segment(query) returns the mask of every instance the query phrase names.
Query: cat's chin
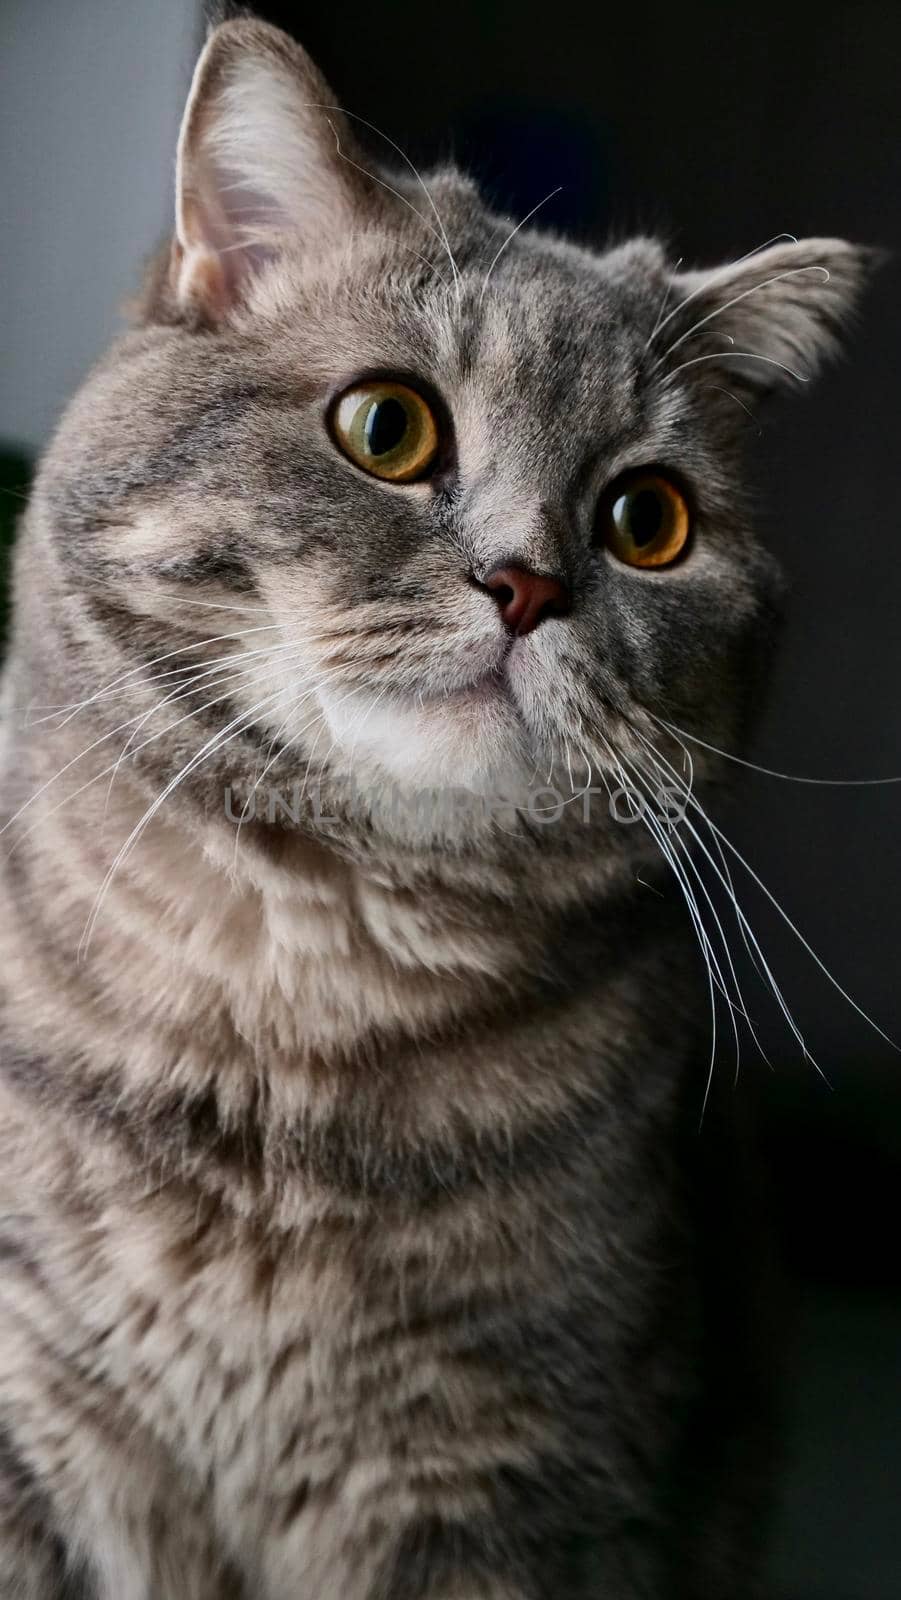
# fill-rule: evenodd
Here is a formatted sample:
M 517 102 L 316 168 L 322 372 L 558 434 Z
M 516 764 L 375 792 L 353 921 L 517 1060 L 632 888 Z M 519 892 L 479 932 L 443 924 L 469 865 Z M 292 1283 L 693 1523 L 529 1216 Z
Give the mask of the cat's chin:
M 499 681 L 489 680 L 439 698 L 418 700 L 382 697 L 378 691 L 363 691 L 343 697 L 319 691 L 323 712 L 336 747 L 342 752 L 357 784 L 390 782 L 410 791 L 466 789 L 491 798 L 507 798 L 526 789 L 533 766 L 525 731 L 512 701 Z

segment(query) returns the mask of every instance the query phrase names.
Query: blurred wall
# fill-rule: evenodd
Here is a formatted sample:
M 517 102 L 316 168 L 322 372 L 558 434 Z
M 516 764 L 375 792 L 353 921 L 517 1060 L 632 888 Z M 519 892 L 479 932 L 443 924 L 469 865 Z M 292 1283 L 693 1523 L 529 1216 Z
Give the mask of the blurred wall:
M 168 226 L 176 131 L 200 30 L 196 0 L 0 0 L 0 156 L 3 192 L 0 285 L 0 439 L 37 447 L 46 439 L 63 404 L 116 326 L 118 305 L 137 283 L 140 261 Z

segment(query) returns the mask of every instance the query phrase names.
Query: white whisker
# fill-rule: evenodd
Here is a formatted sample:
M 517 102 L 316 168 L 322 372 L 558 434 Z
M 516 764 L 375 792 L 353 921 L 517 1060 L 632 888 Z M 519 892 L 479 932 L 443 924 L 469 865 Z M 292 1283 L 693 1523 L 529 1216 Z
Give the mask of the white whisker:
M 864 1021 L 895 1050 L 901 1053 L 901 1047 L 853 998 L 835 977 L 767 886 L 728 837 L 706 815 L 703 820 L 754 881 L 831 985 Z
M 684 258 L 680 257 L 677 261 L 667 281 L 664 295 L 662 299 L 652 331 L 644 346 L 643 354 L 647 352 L 654 340 L 661 325 L 661 319 L 665 311 L 678 272 Z
M 149 711 L 137 713 L 113 729 L 99 736 L 65 764 L 62 768 L 35 791 L 0 828 L 0 836 L 19 819 L 30 806 L 68 771 L 86 756 L 119 733 L 130 727 L 136 722 L 140 724 L 151 714 L 167 703 L 167 697 L 161 702 L 155 702 Z M 245 652 L 246 660 L 255 655 L 264 655 L 268 657 L 288 647 L 278 646 L 255 652 Z M 204 678 L 220 669 L 213 668 L 202 674 Z M 72 719 L 66 718 L 66 722 Z
M 682 371 L 694 365 L 713 360 L 722 361 L 730 358 L 755 360 L 775 366 L 799 382 L 806 384 L 811 380 L 779 360 L 752 351 L 742 350 L 729 350 L 699 356 L 684 362 L 666 374 L 664 382 L 670 382 Z
M 98 772 L 72 792 L 65 795 L 17 839 L 10 850 L 10 855 L 18 844 L 24 843 L 41 824 L 41 822 L 52 816 L 76 799 L 93 785 L 116 771 L 120 758 Z M 142 751 L 166 736 L 183 723 L 231 697 L 233 690 L 229 690 L 227 694 L 217 697 L 183 716 L 144 740 L 131 751 L 129 759 L 133 759 Z M 43 789 L 32 796 L 20 810 L 19 815 L 42 793 Z M 0 832 L 4 831 L 16 818 L 9 819 Z M 89 751 L 85 750 L 69 766 L 73 765 Z M 57 778 L 63 774 L 57 773 Z M 113 731 L 119 732 L 121 728 Z M 44 789 L 50 785 L 44 785 Z M 126 723 L 123 727 L 130 725 Z
M 730 273 L 738 266 L 777 243 L 783 242 L 798 243 L 797 237 L 789 233 L 783 233 L 771 238 L 761 245 L 722 267 L 704 275 L 703 281 L 672 309 L 653 331 L 652 340 L 663 330 L 674 317 L 701 294 L 706 292 L 721 277 Z M 653 341 L 649 340 L 648 345 Z
M 728 894 L 734 909 L 737 903 L 732 877 L 722 846 L 714 837 L 711 841 L 716 852 L 726 881 Z M 648 751 L 658 770 L 666 768 L 675 779 L 676 775 L 672 766 L 653 744 L 639 730 L 632 728 Z M 765 974 L 751 945 L 741 919 L 737 917 L 737 925 L 744 947 L 754 969 L 765 983 Z M 689 766 L 689 779 L 683 797 L 686 802 L 693 796 L 694 768 L 693 758 L 688 748 L 677 739 L 678 744 L 683 754 L 683 763 Z M 647 712 L 656 721 L 660 722 L 651 712 Z
M 813 264 L 785 270 L 753 285 L 716 308 L 698 320 L 688 332 L 681 335 L 664 351 L 660 359 L 664 360 L 687 339 L 696 335 L 702 327 L 723 314 L 734 306 L 771 285 L 796 276 L 813 272 L 821 274 L 827 283 L 831 277 L 827 268 Z
M 260 710 L 276 703 L 282 694 L 281 688 L 274 693 L 269 693 L 249 708 L 241 712 L 206 742 L 198 753 L 167 784 L 132 830 L 107 872 L 99 890 L 78 945 L 77 954 L 79 959 L 84 959 L 98 918 L 110 887 L 118 870 L 124 863 L 146 828 L 175 789 L 207 758 L 235 738 Z
M 792 1015 L 756 936 L 738 900 L 729 870 L 723 859 L 722 867 L 718 867 L 706 845 L 689 819 L 686 811 L 682 820 L 713 869 L 718 880 L 725 890 L 732 906 L 747 949 L 755 967 L 776 1000 L 787 1024 L 801 1049 L 803 1057 L 811 1063 L 824 1081 L 828 1082 L 808 1048 L 801 1032 Z M 724 854 L 717 841 L 712 822 L 695 796 L 686 792 L 684 798 L 711 832 L 711 839 L 721 858 Z M 665 769 L 678 783 L 678 777 L 671 763 L 639 733 L 639 737 L 653 753 L 659 769 Z
M 684 872 L 676 861 L 671 846 L 651 813 L 644 807 L 642 820 L 666 863 L 672 871 L 684 900 L 699 946 L 704 963 L 708 984 L 711 1025 L 711 1052 L 701 1115 L 703 1119 L 715 1067 L 718 1032 L 717 1026 L 716 987 L 725 992 L 721 979 L 717 977 L 715 955 L 703 925 L 693 892 Z M 628 791 L 630 786 L 617 755 L 603 735 L 603 742 L 619 772 L 621 785 Z
M 686 865 L 695 878 L 713 917 L 731 976 L 736 1000 L 735 1008 L 747 1025 L 753 1041 L 763 1060 L 772 1070 L 772 1065 L 762 1045 L 745 1003 L 727 935 L 701 871 L 676 826 L 671 831 L 670 836 L 675 844 L 683 853 Z M 648 746 L 655 767 L 658 781 L 666 777 L 653 746 Z M 744 942 L 757 970 L 760 971 L 740 920 L 738 924 Z M 690 788 L 681 793 L 685 805 L 691 802 L 692 797 Z M 735 897 L 727 867 L 726 872 L 728 882 L 730 899 L 735 904 Z M 736 1060 L 736 1082 L 738 1077 L 739 1063 L 739 1052 L 737 1047 Z
M 854 778 L 842 779 L 820 778 L 787 773 L 760 765 L 715 746 L 661 718 L 653 717 L 655 721 L 666 730 L 738 765 L 779 780 L 814 786 L 833 787 L 875 787 L 901 784 L 901 775 L 874 778 Z
M 275 762 L 296 746 L 298 740 L 312 727 L 318 716 L 324 716 L 320 707 L 308 721 L 290 737 L 285 744 L 271 756 L 259 777 L 255 781 L 248 796 L 238 821 L 235 844 L 234 864 L 236 868 L 241 828 L 256 794 Z M 288 715 L 276 731 L 268 748 L 271 751 L 274 744 L 297 711 L 307 693 L 306 689 L 304 695 L 298 696 Z M 306 685 L 324 681 L 324 674 L 310 674 L 304 681 Z M 311 755 L 306 765 L 304 781 L 299 794 L 299 802 L 304 796 Z M 341 705 L 355 690 L 350 690 L 339 698 L 335 705 Z M 322 731 L 321 727 L 313 747 L 314 752 Z
M 232 697 L 236 687 L 248 688 L 263 680 L 269 674 L 275 650 L 248 653 L 249 657 L 263 655 L 267 658 L 255 668 L 240 668 L 220 676 L 213 677 L 204 687 L 229 685 L 228 691 L 199 709 L 208 709 L 212 706 Z M 195 682 L 188 689 L 177 685 L 175 690 L 145 712 L 127 740 L 114 766 L 110 780 L 104 814 L 107 812 L 114 783 L 123 762 L 129 755 L 133 739 L 147 721 L 161 710 L 197 692 L 197 686 Z M 295 649 L 295 656 L 281 657 L 277 664 L 281 667 L 289 667 L 300 657 Z M 195 711 L 167 726 L 163 733 L 167 732 L 198 712 Z M 279 646 L 277 650 L 294 648 Z
M 157 591 L 143 591 L 143 598 L 164 598 L 167 605 L 173 604 L 208 610 L 219 610 L 233 612 L 244 615 L 257 615 L 271 613 L 273 608 L 261 603 L 253 606 L 238 606 L 206 601 L 167 593 L 163 596 Z M 142 591 L 136 591 L 140 597 Z
M 264 631 L 276 631 L 280 625 L 275 623 L 270 625 L 261 625 L 203 639 L 170 651 L 147 662 L 142 662 L 102 687 L 85 700 L 77 703 L 70 710 L 70 714 L 58 726 L 63 727 L 78 711 L 85 709 L 112 689 L 162 662 L 193 651 L 206 645 L 244 637 Z M 50 720 L 49 716 L 45 719 L 36 719 L 32 725 L 36 725 L 43 720 Z
M 517 223 L 504 240 L 488 267 L 479 298 L 479 306 L 481 306 L 490 278 L 499 259 L 514 237 L 548 201 L 562 191 L 563 185 L 559 185 L 546 195 Z
M 447 254 L 456 287 L 458 300 L 461 292 L 461 279 L 445 228 L 433 196 L 417 168 L 400 146 L 380 129 L 364 118 L 348 112 L 337 106 L 311 106 L 311 108 L 346 116 L 366 127 L 387 143 L 400 157 L 418 182 L 434 215 L 438 230 L 437 235 Z M 434 233 L 435 229 L 410 201 L 385 181 L 368 172 L 344 154 L 341 148 L 339 135 L 331 119 L 327 118 L 335 139 L 337 151 L 340 157 L 373 181 L 392 192 L 399 199 Z
M 754 424 L 759 437 L 763 437 L 763 429 L 754 413 L 742 400 L 731 391 L 719 385 L 711 384 L 704 384 L 699 386 L 700 389 L 710 389 L 725 395 L 741 408 Z
M 714 841 L 724 846 L 749 875 L 826 978 L 829 983 L 864 1021 L 895 1050 L 901 1051 L 901 1047 L 853 998 L 829 969 L 767 886 L 728 837 L 707 815 L 694 798 L 691 803 L 700 820 L 708 829 Z M 799 1031 L 790 1014 L 757 940 L 735 897 L 730 878 L 717 865 L 690 819 L 686 815 L 685 824 L 730 896 L 761 962 L 768 982 L 805 1056 L 825 1080 L 825 1076 L 808 1050 Z

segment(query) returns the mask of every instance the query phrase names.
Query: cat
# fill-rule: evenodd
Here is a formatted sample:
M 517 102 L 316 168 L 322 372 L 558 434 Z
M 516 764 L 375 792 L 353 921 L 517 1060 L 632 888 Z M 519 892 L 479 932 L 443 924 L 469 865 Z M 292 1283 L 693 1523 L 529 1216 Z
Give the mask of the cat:
M 690 787 L 676 726 L 735 749 L 761 691 L 779 600 L 777 563 L 754 541 L 742 486 L 748 412 L 828 356 L 867 276 L 867 252 L 837 240 L 783 238 L 718 269 L 679 271 L 658 241 L 641 237 L 599 253 L 492 213 L 455 169 L 420 178 L 397 151 L 385 167 L 299 46 L 268 25 L 243 17 L 213 29 L 197 66 L 178 146 L 175 239 L 152 265 L 127 330 L 73 400 L 41 464 L 16 553 L 14 634 L 4 680 L 1 1020 L 2 1204 L 0 1592 L 28 1600 L 693 1600 L 758 1594 L 767 1423 L 753 1312 L 737 1282 L 751 1258 L 729 1129 L 717 1130 L 717 1187 L 705 1190 L 697 1126 L 710 1068 L 706 996 L 724 976 L 691 885 L 695 805 L 724 778 L 718 757 L 696 749 Z

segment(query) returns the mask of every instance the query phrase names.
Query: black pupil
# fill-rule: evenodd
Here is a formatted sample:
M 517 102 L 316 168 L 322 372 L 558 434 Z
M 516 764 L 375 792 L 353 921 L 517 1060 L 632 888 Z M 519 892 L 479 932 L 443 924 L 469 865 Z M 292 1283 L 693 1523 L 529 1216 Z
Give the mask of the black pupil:
M 408 428 L 408 416 L 405 408 L 399 400 L 393 397 L 389 397 L 376 402 L 369 411 L 364 427 L 364 435 L 369 450 L 373 456 L 382 456 L 395 448 L 401 443 Z
M 660 533 L 664 519 L 664 506 L 660 495 L 655 490 L 648 488 L 639 490 L 631 496 L 628 509 L 628 521 L 629 533 L 635 545 L 642 547 L 652 542 Z

